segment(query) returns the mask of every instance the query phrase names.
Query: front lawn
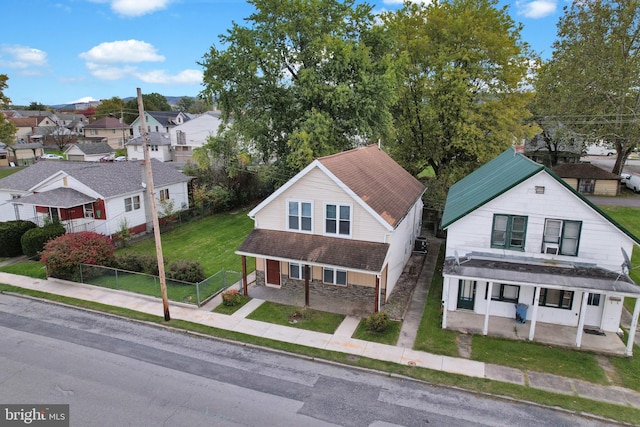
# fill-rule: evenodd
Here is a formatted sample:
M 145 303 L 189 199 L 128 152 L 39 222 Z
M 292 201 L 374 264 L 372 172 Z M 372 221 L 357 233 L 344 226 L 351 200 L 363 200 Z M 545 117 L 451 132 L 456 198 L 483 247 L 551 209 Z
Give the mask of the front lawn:
M 0 169 L 0 179 L 4 178 L 25 168 L 23 167 L 15 167 L 11 168 L 4 168 Z
M 397 343 L 400 333 L 402 322 L 398 321 L 389 321 L 387 328 L 384 332 L 375 332 L 367 330 L 365 321 L 363 318 L 360 322 L 352 337 L 352 338 L 389 345 L 394 345 Z
M 249 319 L 266 322 L 325 333 L 333 334 L 346 316 L 330 313 L 318 311 L 312 309 L 292 306 L 266 301 L 246 317 Z
M 223 269 L 242 272 L 241 257 L 234 253 L 253 229 L 253 222 L 247 215 L 246 211 L 241 212 L 218 214 L 187 223 L 162 234 L 162 241 L 163 255 L 168 262 L 187 259 L 200 261 L 207 276 L 214 274 Z M 119 254 L 133 252 L 143 254 L 155 255 L 155 242 L 153 238 L 148 238 L 117 251 Z M 247 272 L 255 271 L 255 258 L 247 258 Z
M 43 263 L 39 261 L 26 260 L 26 261 L 19 263 L 0 267 L 0 271 L 13 274 L 26 276 L 35 278 L 40 279 L 46 279 L 46 270 Z
M 227 306 L 222 303 L 215 307 L 212 311 L 213 312 L 227 315 L 231 315 L 237 311 L 252 299 L 250 297 L 242 295 L 237 295 L 238 304 L 231 306 Z

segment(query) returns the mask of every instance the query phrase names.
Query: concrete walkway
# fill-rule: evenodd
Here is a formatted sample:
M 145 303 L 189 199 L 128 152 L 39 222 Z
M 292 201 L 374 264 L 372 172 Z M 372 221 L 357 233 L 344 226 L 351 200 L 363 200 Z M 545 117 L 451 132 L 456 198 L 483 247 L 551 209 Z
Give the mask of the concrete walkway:
M 232 315 L 225 315 L 211 312 L 209 308 L 220 302 L 219 296 L 204 309 L 177 303 L 170 303 L 171 318 L 178 319 L 265 338 L 364 357 L 462 375 L 522 385 L 538 389 L 622 405 L 628 405 L 640 409 L 640 393 L 615 386 L 603 386 L 544 373 L 526 372 L 516 369 L 464 359 L 432 354 L 403 347 L 379 344 L 351 338 L 360 319 L 348 315 L 333 335 L 246 319 L 247 315 L 261 304 L 262 300 L 252 299 L 249 303 Z M 0 283 L 125 308 L 158 316 L 163 316 L 162 305 L 159 299 L 131 293 L 54 279 L 43 280 L 0 272 Z

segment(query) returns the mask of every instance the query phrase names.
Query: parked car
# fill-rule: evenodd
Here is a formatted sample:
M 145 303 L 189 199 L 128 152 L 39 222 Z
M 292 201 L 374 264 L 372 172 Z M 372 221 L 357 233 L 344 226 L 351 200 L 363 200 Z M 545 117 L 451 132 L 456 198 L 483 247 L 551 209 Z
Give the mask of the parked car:
M 117 162 L 125 161 L 127 160 L 126 156 L 119 156 L 114 159 Z
M 594 144 L 587 147 L 586 155 L 591 156 L 609 156 L 616 155 L 617 153 L 614 147 L 609 145 L 601 144 Z
M 58 155 L 54 154 L 42 154 L 41 159 L 59 160 L 63 159 L 63 156 Z
M 640 176 L 634 175 L 627 173 L 621 173 L 621 183 L 625 185 L 628 188 L 634 191 L 635 192 L 640 192 Z

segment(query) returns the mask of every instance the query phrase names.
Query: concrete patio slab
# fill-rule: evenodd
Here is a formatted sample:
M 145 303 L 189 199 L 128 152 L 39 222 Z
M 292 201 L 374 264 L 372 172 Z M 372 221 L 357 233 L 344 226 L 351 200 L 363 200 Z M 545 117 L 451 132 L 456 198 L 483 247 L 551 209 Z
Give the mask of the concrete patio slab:
M 521 370 L 509 367 L 502 366 L 491 364 L 485 364 L 485 378 L 503 382 L 504 382 L 522 385 L 525 385 L 525 376 Z
M 573 381 L 570 379 L 550 374 L 535 372 L 527 372 L 530 387 L 541 389 L 557 393 L 572 395 L 576 395 L 576 390 L 573 385 Z
M 368 343 L 362 356 L 367 357 L 374 359 L 387 361 L 396 363 L 400 363 L 402 359 L 404 352 L 403 348 L 394 346 L 377 343 L 370 342 Z

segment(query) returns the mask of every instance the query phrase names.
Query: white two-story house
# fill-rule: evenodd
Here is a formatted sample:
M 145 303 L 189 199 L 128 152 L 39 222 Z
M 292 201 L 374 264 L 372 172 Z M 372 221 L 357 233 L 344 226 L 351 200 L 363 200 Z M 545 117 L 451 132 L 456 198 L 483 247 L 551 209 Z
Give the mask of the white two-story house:
M 256 258 L 256 285 L 280 288 L 311 295 L 309 305 L 313 307 L 313 301 L 330 295 L 344 298 L 353 304 L 353 313 L 371 313 L 379 310 L 381 304 L 387 300 L 412 252 L 415 239 L 420 234 L 424 186 L 377 146 L 373 145 L 317 159 L 261 203 L 249 213 L 256 227 L 235 253 L 242 255 L 244 264 L 247 256 Z M 246 272 L 243 279 L 246 285 Z
M 524 335 L 530 340 L 545 338 L 537 335 L 536 326 L 558 325 L 575 329 L 575 347 L 582 347 L 584 332 L 614 336 L 619 329 L 624 297 L 635 299 L 631 336 L 626 348 L 626 354 L 631 355 L 634 334 L 640 310 L 640 289 L 628 276 L 631 252 L 640 241 L 548 169 L 513 150 L 509 149 L 452 186 L 448 194 L 441 227 L 447 231 L 446 259 L 443 271 L 443 329 L 460 313 L 476 314 L 476 324 L 484 335 L 506 325 L 492 319 L 520 317 L 520 323 L 527 327 Z M 515 321 L 508 328 L 514 329 Z

